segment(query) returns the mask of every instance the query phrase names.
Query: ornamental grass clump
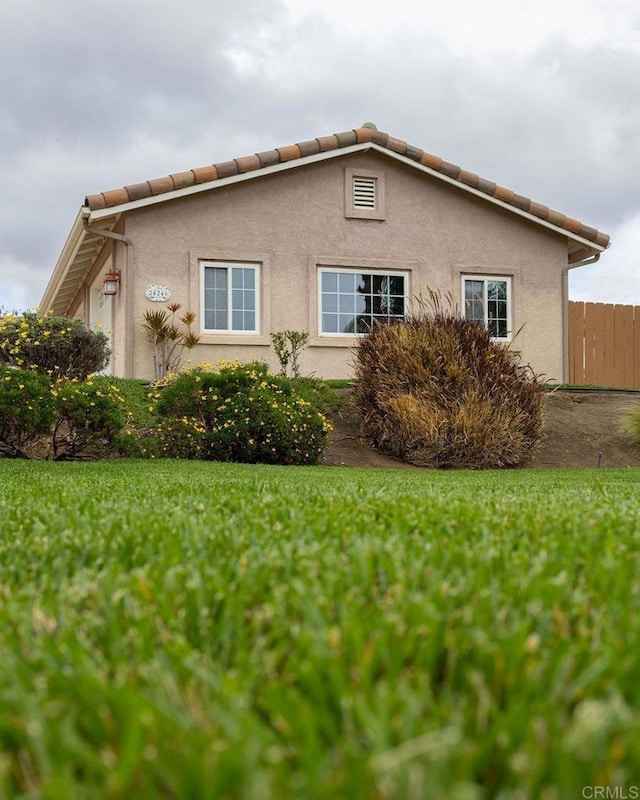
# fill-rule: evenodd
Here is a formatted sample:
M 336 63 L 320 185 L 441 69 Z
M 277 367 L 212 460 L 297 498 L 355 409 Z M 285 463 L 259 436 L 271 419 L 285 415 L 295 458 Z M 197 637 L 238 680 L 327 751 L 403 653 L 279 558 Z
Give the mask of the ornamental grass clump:
M 519 355 L 507 345 L 493 341 L 485 328 L 439 308 L 419 303 L 404 321 L 376 326 L 368 336 L 359 340 L 356 351 L 354 397 L 362 415 L 364 432 L 376 449 L 416 465 L 428 467 L 480 469 L 522 466 L 534 456 L 540 442 L 543 414 L 543 395 L 541 381 L 522 366 Z
M 298 465 L 318 463 L 325 448 L 330 425 L 316 405 L 296 390 L 295 380 L 269 374 L 266 363 L 223 365 L 216 373 L 199 367 L 183 372 L 160 383 L 156 393 L 157 411 L 161 421 L 146 442 L 149 455 L 236 462 Z

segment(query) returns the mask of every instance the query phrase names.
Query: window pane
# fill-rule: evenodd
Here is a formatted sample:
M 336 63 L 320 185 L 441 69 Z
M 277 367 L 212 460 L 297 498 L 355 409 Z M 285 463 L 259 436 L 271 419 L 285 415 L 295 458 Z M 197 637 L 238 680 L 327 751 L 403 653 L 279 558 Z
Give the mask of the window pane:
M 244 305 L 244 294 L 243 290 L 239 289 L 232 289 L 232 309 L 243 309 Z
M 322 331 L 326 333 L 339 333 L 338 322 L 338 314 L 322 314 Z
M 337 273 L 322 272 L 322 292 L 338 292 L 338 277 Z
M 340 332 L 345 333 L 356 333 L 356 319 L 354 315 L 339 314 L 339 320 Z
M 244 276 L 244 286 L 245 290 L 249 290 L 254 291 L 256 287 L 255 284 L 256 274 L 256 270 L 253 268 L 248 268 L 243 270 Z
M 338 294 L 324 294 L 322 298 L 322 308 L 323 312 L 337 312 L 338 308 Z
M 339 305 L 339 311 L 344 313 L 348 312 L 351 313 L 354 311 L 354 307 L 356 299 L 352 294 L 348 295 L 344 294 L 338 295 Z
M 483 299 L 484 285 L 484 281 L 476 280 L 465 280 L 465 315 L 466 319 L 484 324 L 485 320 L 484 315 L 484 304 Z
M 353 293 L 355 289 L 356 281 L 356 275 L 349 273 L 339 273 L 337 277 L 338 277 L 338 285 L 340 293 Z
M 233 330 L 239 330 L 237 331 L 245 330 L 244 323 L 244 316 L 243 311 L 239 310 L 234 310 L 232 313 L 232 326 Z

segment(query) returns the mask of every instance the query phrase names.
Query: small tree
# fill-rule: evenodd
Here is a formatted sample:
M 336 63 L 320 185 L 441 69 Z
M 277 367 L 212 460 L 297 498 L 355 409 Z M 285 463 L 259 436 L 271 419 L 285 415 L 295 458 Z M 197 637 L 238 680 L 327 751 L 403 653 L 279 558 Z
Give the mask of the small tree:
M 177 371 L 181 363 L 184 350 L 193 348 L 200 342 L 200 336 L 192 331 L 192 327 L 196 319 L 196 315 L 192 312 L 185 312 L 182 316 L 176 317 L 182 305 L 178 303 L 167 306 L 167 310 L 145 311 L 141 324 L 151 340 L 153 351 L 154 375 L 156 381 L 166 377 L 168 373 Z
M 306 345 L 309 338 L 309 333 L 304 331 L 299 331 L 287 330 L 283 332 L 272 333 L 271 337 L 275 351 L 281 367 L 280 374 L 287 377 L 287 367 L 291 363 L 291 375 L 296 378 L 299 377 L 299 355 Z
M 104 369 L 109 360 L 108 338 L 104 333 L 88 330 L 81 320 L 47 314 L 42 317 L 32 310 L 19 315 L 10 313 L 0 317 L 0 363 L 45 374 L 53 380 L 61 378 L 83 380 L 90 374 Z

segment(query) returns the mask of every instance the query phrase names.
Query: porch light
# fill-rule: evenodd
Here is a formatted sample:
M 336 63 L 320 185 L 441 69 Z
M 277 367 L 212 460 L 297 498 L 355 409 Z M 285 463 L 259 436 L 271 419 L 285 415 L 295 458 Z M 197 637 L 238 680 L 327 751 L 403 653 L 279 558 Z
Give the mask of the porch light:
M 119 269 L 114 269 L 105 274 L 103 286 L 103 295 L 117 295 L 121 278 L 121 274 Z

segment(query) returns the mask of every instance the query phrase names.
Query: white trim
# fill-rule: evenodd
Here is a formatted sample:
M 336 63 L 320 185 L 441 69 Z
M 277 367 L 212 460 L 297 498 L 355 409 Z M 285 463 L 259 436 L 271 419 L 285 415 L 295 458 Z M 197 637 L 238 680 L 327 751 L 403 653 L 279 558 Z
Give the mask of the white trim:
M 379 275 L 386 277 L 402 277 L 404 281 L 404 301 L 405 317 L 410 296 L 408 291 L 411 272 L 407 270 L 394 270 L 355 266 L 351 267 L 335 266 L 325 264 L 317 267 L 316 287 L 317 295 L 317 336 L 322 339 L 342 339 L 353 340 L 365 335 L 360 333 L 324 332 L 322 328 L 322 274 L 329 273 Z
M 488 325 L 486 306 L 486 301 L 487 283 L 490 281 L 501 281 L 506 283 L 507 291 L 506 303 L 507 303 L 507 337 L 491 337 L 493 341 L 505 343 L 511 341 L 513 337 L 512 277 L 512 275 L 489 274 L 479 273 L 465 272 L 460 275 L 461 283 L 461 306 L 462 316 L 466 319 L 466 312 L 465 305 L 466 301 L 465 284 L 466 280 L 483 282 L 484 286 L 483 290 L 483 294 L 485 325 Z
M 221 260 L 201 260 L 200 265 L 200 309 L 201 333 L 205 335 L 237 336 L 242 337 L 260 335 L 260 285 L 261 271 L 259 263 Z M 205 269 L 212 268 L 225 268 L 228 272 L 228 324 L 232 326 L 232 316 L 233 312 L 231 298 L 233 289 L 231 272 L 233 268 L 252 269 L 255 275 L 255 327 L 251 330 L 237 330 L 230 326 L 225 329 L 210 329 L 205 327 Z

